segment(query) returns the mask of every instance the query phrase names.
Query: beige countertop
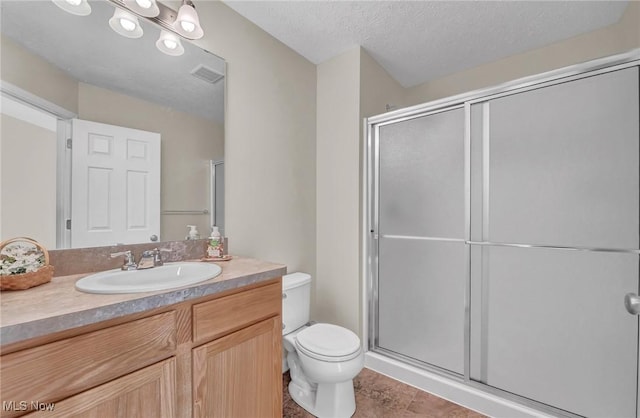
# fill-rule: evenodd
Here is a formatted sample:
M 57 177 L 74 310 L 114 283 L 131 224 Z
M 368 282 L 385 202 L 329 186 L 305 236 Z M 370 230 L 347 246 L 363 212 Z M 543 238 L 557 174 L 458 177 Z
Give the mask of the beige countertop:
M 286 274 L 286 266 L 254 259 L 235 257 L 231 260 L 217 263 L 222 269 L 221 274 L 212 279 L 189 286 L 169 290 L 130 294 L 90 294 L 75 290 L 75 282 L 88 274 L 81 274 L 58 277 L 54 277 L 50 283 L 20 291 L 0 291 L 0 344 L 5 345 L 44 335 L 166 306 L 279 277 Z

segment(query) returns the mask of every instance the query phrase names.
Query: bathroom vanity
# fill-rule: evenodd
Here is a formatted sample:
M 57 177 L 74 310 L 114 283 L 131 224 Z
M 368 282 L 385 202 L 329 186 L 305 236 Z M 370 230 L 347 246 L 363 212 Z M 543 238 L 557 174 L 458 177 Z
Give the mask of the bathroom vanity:
M 281 333 L 281 276 L 287 271 L 285 266 L 251 259 L 236 258 L 220 264 L 223 270 L 220 276 L 187 288 L 137 294 L 103 295 L 81 293 L 74 289 L 74 284 L 83 274 L 54 278 L 51 283 L 24 291 L 2 293 L 0 338 L 2 342 L 0 362 L 2 418 L 43 412 L 49 417 L 84 416 L 225 417 L 243 416 L 280 417 L 282 413 Z

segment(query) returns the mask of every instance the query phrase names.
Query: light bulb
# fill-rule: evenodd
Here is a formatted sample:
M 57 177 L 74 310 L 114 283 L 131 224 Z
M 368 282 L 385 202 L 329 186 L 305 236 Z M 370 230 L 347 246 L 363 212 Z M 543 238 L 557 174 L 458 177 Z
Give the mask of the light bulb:
M 152 2 L 149 0 L 135 0 L 138 5 L 143 8 L 146 9 L 150 8 L 152 6 Z
M 141 16 L 148 17 L 155 17 L 159 15 L 160 11 L 158 6 L 156 0 L 118 0 L 124 2 L 125 7 L 137 14 Z
M 179 56 L 184 54 L 184 48 L 181 43 L 179 38 L 174 34 L 164 30 L 162 30 L 159 38 L 156 43 L 156 47 L 162 52 L 170 56 Z
M 177 48 L 178 44 L 174 40 L 166 39 L 163 42 L 165 46 L 169 49 L 173 50 Z
M 195 24 L 191 22 L 187 21 L 181 21 L 180 24 L 184 31 L 191 33 L 192 32 L 195 30 Z
M 138 38 L 143 36 L 143 31 L 136 16 L 122 9 L 116 7 L 113 16 L 109 21 L 109 26 L 117 33 L 128 38 Z
M 123 29 L 130 32 L 134 31 L 136 27 L 136 24 L 133 22 L 127 19 L 123 18 L 121 18 L 119 22 Z
M 86 0 L 52 0 L 54 4 L 63 10 L 74 15 L 85 16 L 91 14 L 91 7 Z
M 188 0 L 183 0 L 183 5 L 179 8 L 177 16 L 173 25 L 177 33 L 188 39 L 200 39 L 204 34 L 202 27 L 200 25 L 198 15 L 192 3 Z

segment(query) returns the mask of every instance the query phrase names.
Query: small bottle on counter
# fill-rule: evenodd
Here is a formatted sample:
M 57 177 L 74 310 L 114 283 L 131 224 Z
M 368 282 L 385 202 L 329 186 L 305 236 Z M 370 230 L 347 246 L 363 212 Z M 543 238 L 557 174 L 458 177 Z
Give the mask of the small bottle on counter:
M 196 225 L 187 225 L 188 228 L 190 228 L 189 232 L 186 238 L 188 240 L 195 240 L 200 238 L 199 231 L 198 233 Z
M 209 239 L 207 250 L 207 258 L 219 258 L 223 257 L 224 253 L 223 248 L 223 240 L 221 235 L 217 226 L 213 226 L 212 229 L 211 235 Z

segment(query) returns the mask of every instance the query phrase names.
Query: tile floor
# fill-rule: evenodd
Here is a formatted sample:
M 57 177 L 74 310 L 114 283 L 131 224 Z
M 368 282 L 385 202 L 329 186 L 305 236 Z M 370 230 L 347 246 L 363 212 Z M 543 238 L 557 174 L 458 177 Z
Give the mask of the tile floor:
M 356 397 L 356 410 L 354 418 L 414 418 L 423 417 L 446 418 L 483 418 L 483 415 L 450 402 L 365 368 L 354 380 L 354 386 Z M 289 371 L 283 375 L 283 414 L 284 418 L 309 418 L 313 417 L 291 399 L 287 389 L 290 380 Z

